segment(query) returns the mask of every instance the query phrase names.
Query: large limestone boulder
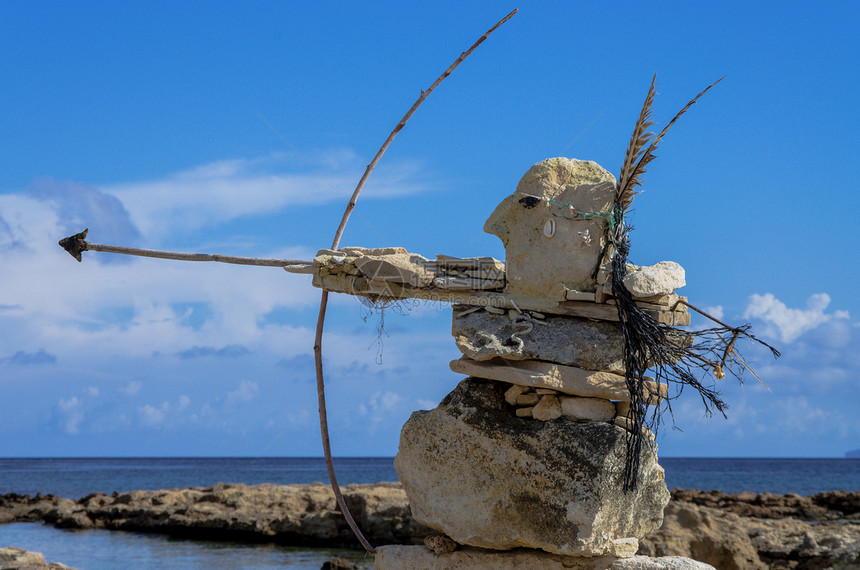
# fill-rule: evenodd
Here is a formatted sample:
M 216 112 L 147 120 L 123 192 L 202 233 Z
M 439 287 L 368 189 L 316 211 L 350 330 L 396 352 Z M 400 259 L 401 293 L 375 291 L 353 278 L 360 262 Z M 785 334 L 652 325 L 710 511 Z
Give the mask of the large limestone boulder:
M 504 398 L 504 384 L 471 378 L 460 383 L 434 410 L 414 412 L 403 428 L 395 466 L 417 521 L 446 534 L 458 543 L 498 550 L 526 547 L 563 555 L 598 556 L 612 553 L 615 540 L 629 537 L 640 538 L 661 526 L 663 510 L 669 499 L 662 470 L 653 451 L 642 451 L 638 490 L 624 493 L 622 483 L 625 460 L 625 430 L 608 423 L 576 422 L 561 418 L 546 422 L 517 417 Z
M 564 300 L 566 288 L 581 291 L 596 291 L 596 282 L 592 276 L 606 245 L 605 228 L 614 197 L 615 177 L 594 162 L 563 158 L 550 158 L 532 166 L 519 182 L 515 192 L 500 203 L 485 224 L 484 231 L 499 237 L 505 245 L 506 261 L 507 293 Z

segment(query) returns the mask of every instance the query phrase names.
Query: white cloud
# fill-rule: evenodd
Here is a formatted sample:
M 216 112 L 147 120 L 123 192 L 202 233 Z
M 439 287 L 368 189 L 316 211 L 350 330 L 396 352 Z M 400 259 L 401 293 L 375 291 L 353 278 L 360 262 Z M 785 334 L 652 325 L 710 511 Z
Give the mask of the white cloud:
M 847 311 L 837 311 L 831 314 L 824 313 L 831 300 L 827 293 L 812 294 L 807 301 L 807 307 L 803 309 L 790 308 L 780 301 L 770 292 L 763 295 L 753 294 L 750 298 L 744 314 L 744 318 L 754 318 L 759 319 L 765 323 L 764 333 L 772 337 L 778 338 L 783 342 L 788 343 L 792 342 L 808 331 L 812 330 L 834 318 L 839 319 L 845 319 L 849 317 Z
M 68 399 L 59 399 L 57 407 L 63 417 L 62 424 L 63 430 L 70 435 L 75 435 L 79 433 L 80 425 L 84 418 L 84 415 L 81 406 L 82 403 L 76 396 Z
M 177 410 L 181 411 L 187 408 L 190 403 L 190 399 L 186 394 L 185 396 L 184 394 L 179 396 Z
M 99 388 L 94 386 L 90 386 L 88 387 L 87 387 L 85 391 L 86 391 L 87 395 L 92 396 L 94 397 L 99 395 L 100 393 Z
M 170 408 L 169 402 L 165 401 L 160 407 L 155 407 L 147 404 L 138 408 L 138 410 L 142 424 L 151 427 L 156 426 L 164 422 L 166 415 Z
M 227 398 L 227 403 L 229 404 L 241 402 L 248 402 L 254 399 L 259 393 L 258 383 L 245 380 L 241 382 L 237 389 L 228 393 Z
M 179 228 L 183 231 L 192 231 L 206 225 L 255 214 L 275 212 L 288 206 L 317 205 L 335 200 L 346 201 L 363 173 L 364 165 L 353 153 L 327 154 L 322 161 L 326 171 L 310 171 L 314 166 L 303 165 L 300 173 L 284 172 L 284 155 L 276 154 L 262 158 L 217 161 L 158 179 L 120 184 L 102 189 L 107 193 L 119 198 L 130 214 L 132 220 L 150 242 Z M 426 187 L 419 181 L 420 173 L 417 164 L 402 162 L 381 168 L 367 188 L 364 198 L 406 195 L 422 191 Z
M 370 416 L 370 420 L 375 423 L 381 422 L 385 417 L 395 410 L 402 399 L 397 393 L 390 391 L 378 391 L 372 394 L 366 405 L 364 404 L 359 405 L 359 414 Z
M 141 382 L 133 381 L 129 381 L 124 387 L 120 388 L 120 392 L 124 393 L 125 395 L 132 396 L 136 395 L 141 391 L 142 386 Z
M 718 305 L 714 306 L 705 307 L 704 311 L 719 320 L 724 320 L 724 309 L 722 305 Z

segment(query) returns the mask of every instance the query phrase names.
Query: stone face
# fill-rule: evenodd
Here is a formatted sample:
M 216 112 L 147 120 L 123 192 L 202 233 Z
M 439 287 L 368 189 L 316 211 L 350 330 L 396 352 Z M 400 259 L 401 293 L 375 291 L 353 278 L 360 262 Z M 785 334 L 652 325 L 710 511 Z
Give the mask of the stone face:
M 495 382 L 467 378 L 432 411 L 415 412 L 403 427 L 395 467 L 410 502 L 414 518 L 463 544 L 501 550 L 520 547 L 540 549 L 558 554 L 599 556 L 609 553 L 614 539 L 643 536 L 661 525 L 663 508 L 670 497 L 654 453 L 646 451 L 641 455 L 639 489 L 624 494 L 622 483 L 625 459 L 625 432 L 609 423 L 580 423 L 560 419 L 546 423 L 517 417 L 504 399 L 505 386 Z
M 560 401 L 561 414 L 567 418 L 576 421 L 594 421 L 603 422 L 612 420 L 615 415 L 616 410 L 614 404 L 608 400 L 600 398 L 562 397 Z
M 574 367 L 539 361 L 509 361 L 500 358 L 481 362 L 463 357 L 457 360 L 451 361 L 449 365 L 452 371 L 476 377 L 500 381 L 529 387 L 546 388 L 570 395 L 626 401 L 630 399 L 623 376 L 607 372 L 595 372 Z M 645 385 L 654 394 L 658 393 L 664 397 L 667 393 L 667 385 L 650 382 Z
M 610 212 L 613 201 L 615 177 L 594 162 L 552 157 L 532 166 L 519 182 L 515 193 L 502 200 L 485 224 L 484 231 L 499 237 L 505 245 L 507 286 L 505 292 L 564 300 L 566 289 L 595 292 L 596 284 L 592 275 L 606 244 L 605 231 L 607 217 L 598 214 Z
M 534 359 L 570 365 L 589 370 L 623 372 L 623 337 L 619 323 L 595 321 L 570 317 L 550 317 L 540 320 L 517 322 L 505 315 L 499 315 L 484 311 L 469 312 L 455 308 L 452 329 L 457 347 L 466 356 L 474 360 L 486 360 L 497 357 L 513 360 Z
M 678 263 L 669 261 L 662 261 L 652 266 L 640 267 L 628 273 L 624 280 L 624 285 L 634 297 L 648 297 L 660 295 L 667 295 L 679 288 L 685 286 L 685 271 Z

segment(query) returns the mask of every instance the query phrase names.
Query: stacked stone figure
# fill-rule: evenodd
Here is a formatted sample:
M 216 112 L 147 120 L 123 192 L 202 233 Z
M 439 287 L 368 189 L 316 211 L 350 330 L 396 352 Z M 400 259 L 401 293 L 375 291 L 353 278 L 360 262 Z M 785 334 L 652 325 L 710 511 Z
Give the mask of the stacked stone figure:
M 506 264 L 490 258 L 459 259 L 441 256 L 433 262 L 399 248 L 321 250 L 314 261 L 314 284 L 327 289 L 361 295 L 378 301 L 414 297 L 453 302 L 453 337 L 463 357 L 450 363 L 452 371 L 468 375 L 434 410 L 414 412 L 403 428 L 395 464 L 416 520 L 444 534 L 425 547 L 383 547 L 378 550 L 376 568 L 621 568 L 619 561 L 634 556 L 641 537 L 659 528 L 669 495 L 652 436 L 640 455 L 637 489 L 623 492 L 629 398 L 624 376 L 623 338 L 607 275 L 612 252 L 606 233 L 610 220 L 616 179 L 594 162 L 555 158 L 534 165 L 493 213 L 483 229 L 501 238 L 506 248 Z M 628 267 L 627 288 L 640 306 L 664 324 L 689 325 L 689 315 L 673 291 L 684 284 L 684 270 L 675 263 L 663 262 L 651 267 Z M 666 396 L 665 385 L 649 381 L 650 405 Z

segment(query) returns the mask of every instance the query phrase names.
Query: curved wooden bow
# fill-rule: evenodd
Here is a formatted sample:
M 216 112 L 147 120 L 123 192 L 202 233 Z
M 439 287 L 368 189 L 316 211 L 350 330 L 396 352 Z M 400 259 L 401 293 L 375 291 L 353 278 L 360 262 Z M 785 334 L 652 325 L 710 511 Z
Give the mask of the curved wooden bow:
M 326 464 L 330 481 L 337 503 L 347 522 L 360 542 L 369 553 L 374 554 L 375 550 L 360 531 L 346 504 L 339 487 L 333 465 L 328 429 L 325 399 L 325 391 L 322 361 L 322 336 L 329 292 L 323 289 L 321 297 L 314 344 L 314 352 L 319 408 L 320 427 Z M 460 54 L 453 64 L 446 69 L 426 91 L 422 91 L 420 96 L 389 135 L 373 159 L 366 168 L 347 205 L 341 221 L 338 227 L 330 249 L 337 250 L 347 223 L 359 196 L 370 174 L 395 137 L 418 108 L 434 89 L 494 31 L 517 13 L 515 9 L 498 22 L 482 36 L 466 51 Z

